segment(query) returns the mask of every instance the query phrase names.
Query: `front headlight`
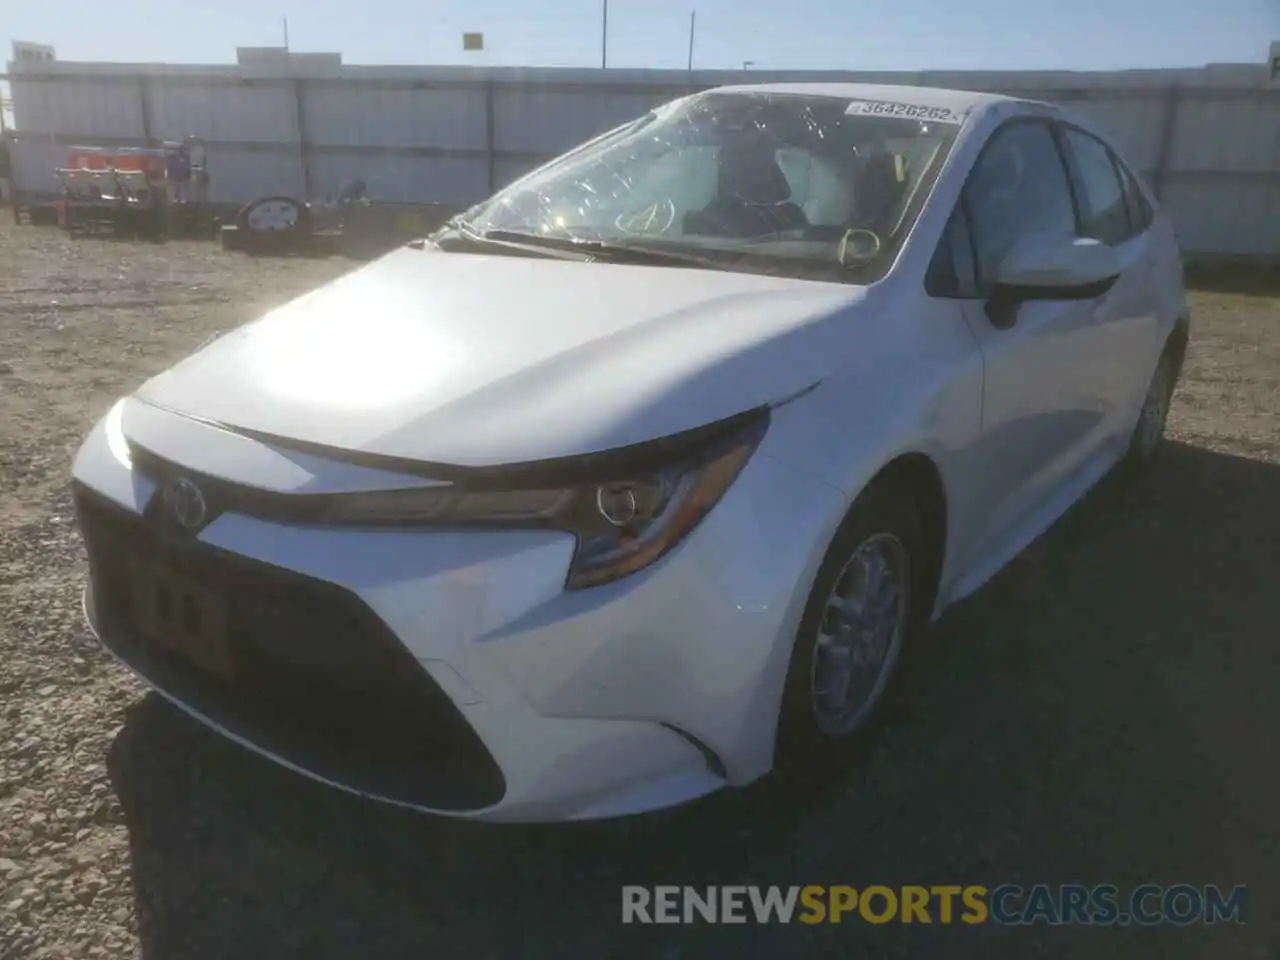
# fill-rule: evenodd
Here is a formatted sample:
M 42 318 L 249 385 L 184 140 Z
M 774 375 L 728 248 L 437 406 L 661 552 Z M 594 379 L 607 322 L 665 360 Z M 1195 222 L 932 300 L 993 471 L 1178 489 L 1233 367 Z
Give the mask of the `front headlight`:
M 611 477 L 608 459 L 592 464 L 593 481 L 499 489 L 467 488 L 465 482 L 448 486 L 344 495 L 330 500 L 321 520 L 342 524 L 423 523 L 444 525 L 529 526 L 564 530 L 577 536 L 577 545 L 566 586 L 569 590 L 601 585 L 645 568 L 669 551 L 707 515 L 737 477 L 763 437 L 768 415 L 762 412 L 743 423 L 736 418 L 731 430 L 723 431 L 699 450 L 680 450 L 666 467 L 621 465 Z

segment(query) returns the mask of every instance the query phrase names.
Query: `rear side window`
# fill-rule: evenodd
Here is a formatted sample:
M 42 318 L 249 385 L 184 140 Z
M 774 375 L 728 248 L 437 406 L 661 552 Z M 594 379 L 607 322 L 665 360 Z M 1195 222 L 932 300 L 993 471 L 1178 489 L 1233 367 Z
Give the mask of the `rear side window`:
M 1130 228 L 1130 201 L 1111 152 L 1100 140 L 1073 128 L 1064 128 L 1063 139 L 1070 162 L 1073 184 L 1079 209 L 1079 235 L 1114 246 L 1124 242 L 1141 230 Z

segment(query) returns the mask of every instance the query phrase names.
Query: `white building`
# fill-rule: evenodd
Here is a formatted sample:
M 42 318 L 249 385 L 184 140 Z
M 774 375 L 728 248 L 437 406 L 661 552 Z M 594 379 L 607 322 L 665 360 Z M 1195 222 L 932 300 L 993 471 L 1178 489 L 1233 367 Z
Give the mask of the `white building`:
M 978 72 L 930 71 L 901 73 L 684 71 L 347 65 L 337 53 L 307 54 L 280 48 L 241 48 L 233 65 L 77 63 L 50 59 L 15 59 L 9 68 L 17 135 L 13 146 L 16 187 L 30 195 L 48 197 L 58 186 L 53 171 L 69 143 L 144 144 L 196 135 L 207 143 L 211 200 L 238 203 L 273 193 L 322 198 L 350 177 L 363 179 L 376 199 L 463 205 L 473 203 L 550 156 L 677 95 L 725 83 L 786 80 L 828 80 L 917 84 L 1012 93 L 1071 105 L 1114 134 L 1133 165 L 1141 170 L 1177 223 L 1185 249 L 1197 255 L 1280 258 L 1280 48 L 1278 43 L 1265 61 L 1184 69 L 1095 72 Z

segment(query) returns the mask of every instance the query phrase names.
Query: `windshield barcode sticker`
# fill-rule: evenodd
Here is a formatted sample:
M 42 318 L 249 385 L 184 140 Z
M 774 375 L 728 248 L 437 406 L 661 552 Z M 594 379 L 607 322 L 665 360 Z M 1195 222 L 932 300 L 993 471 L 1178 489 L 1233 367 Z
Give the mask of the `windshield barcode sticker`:
M 896 117 L 925 121 L 949 123 L 960 123 L 962 118 L 949 108 L 941 107 L 933 107 L 907 103 L 863 100 L 855 100 L 850 102 L 845 112 L 849 115 Z

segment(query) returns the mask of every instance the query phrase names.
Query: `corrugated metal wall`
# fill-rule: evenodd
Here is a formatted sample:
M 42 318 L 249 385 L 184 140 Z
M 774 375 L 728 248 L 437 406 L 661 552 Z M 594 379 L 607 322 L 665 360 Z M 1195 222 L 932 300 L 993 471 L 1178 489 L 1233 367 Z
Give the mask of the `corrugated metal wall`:
M 1244 65 L 1185 70 L 1102 73 L 748 73 L 599 70 L 346 67 L 309 76 L 285 76 L 239 67 L 176 67 L 59 63 L 10 65 L 17 138 L 13 148 L 17 184 L 23 190 L 53 193 L 59 185 L 53 172 L 73 143 L 142 143 L 197 134 L 207 142 L 213 200 L 240 202 L 270 193 L 325 196 L 350 177 L 363 177 L 379 199 L 463 204 L 478 200 L 549 157 L 681 93 L 725 83 L 772 80 L 829 80 L 909 83 L 1013 93 L 1052 100 L 1077 108 L 1113 133 L 1133 164 L 1143 171 L 1175 218 L 1187 250 L 1199 253 L 1280 257 L 1280 90 L 1265 89 L 1265 68 Z

